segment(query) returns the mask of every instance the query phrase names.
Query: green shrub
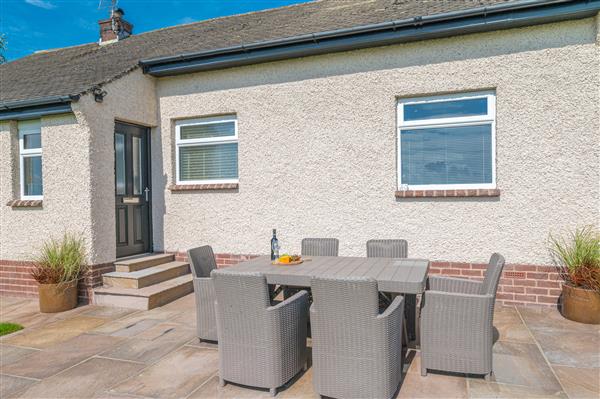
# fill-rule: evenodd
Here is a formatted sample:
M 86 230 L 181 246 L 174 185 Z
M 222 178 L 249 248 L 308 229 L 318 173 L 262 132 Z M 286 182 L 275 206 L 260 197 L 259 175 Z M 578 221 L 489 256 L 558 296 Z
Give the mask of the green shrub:
M 596 227 L 592 226 L 584 226 L 586 227 L 576 229 L 565 237 L 555 237 L 550 234 L 551 252 L 555 261 L 558 265 L 560 273 L 565 282 L 573 286 L 582 288 L 595 290 L 600 292 L 600 233 Z
M 61 240 L 51 239 L 44 243 L 41 253 L 35 263 L 34 269 L 31 273 L 34 279 L 41 284 L 63 284 L 79 278 L 86 270 L 85 259 L 86 255 L 84 241 L 83 239 L 73 234 L 65 233 Z

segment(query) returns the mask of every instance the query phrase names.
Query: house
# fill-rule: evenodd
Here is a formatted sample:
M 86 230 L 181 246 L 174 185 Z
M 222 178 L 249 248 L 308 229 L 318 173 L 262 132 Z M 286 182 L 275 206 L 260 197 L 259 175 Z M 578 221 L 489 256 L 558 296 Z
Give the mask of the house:
M 71 230 L 84 236 L 93 273 L 81 294 L 91 296 L 103 273 L 113 271 L 116 258 L 150 252 L 174 253 L 182 260 L 188 248 L 207 243 L 215 247 L 220 265 L 232 264 L 247 256 L 268 253 L 271 230 L 276 227 L 284 251 L 298 253 L 301 237 L 339 237 L 341 255 L 363 256 L 368 238 L 407 238 L 410 256 L 432 259 L 431 272 L 480 278 L 482 265 L 493 251 L 503 252 L 508 262 L 498 298 L 506 303 L 555 303 L 561 287 L 546 246 L 548 234 L 583 224 L 598 224 L 600 204 L 600 1 L 514 1 L 320 0 L 303 4 L 187 24 L 135 35 L 121 10 L 100 23 L 100 42 L 36 53 L 0 66 L 0 293 L 34 295 L 37 288 L 27 273 L 36 250 L 45 239 Z

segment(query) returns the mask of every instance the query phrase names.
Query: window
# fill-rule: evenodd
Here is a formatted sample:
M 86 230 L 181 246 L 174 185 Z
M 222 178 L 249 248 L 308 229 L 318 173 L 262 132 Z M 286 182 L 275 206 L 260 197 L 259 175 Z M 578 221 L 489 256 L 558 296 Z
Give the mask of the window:
M 177 184 L 229 183 L 238 183 L 238 146 L 237 123 L 235 116 L 206 118 L 177 122 L 176 131 Z
M 42 158 L 41 129 L 40 120 L 28 121 L 19 122 L 18 129 L 19 133 L 20 175 L 20 194 L 22 199 L 42 199 L 43 194 L 42 171 Z
M 495 94 L 490 92 L 459 94 L 423 98 L 401 99 L 398 104 L 398 169 L 399 189 L 418 190 L 495 188 Z

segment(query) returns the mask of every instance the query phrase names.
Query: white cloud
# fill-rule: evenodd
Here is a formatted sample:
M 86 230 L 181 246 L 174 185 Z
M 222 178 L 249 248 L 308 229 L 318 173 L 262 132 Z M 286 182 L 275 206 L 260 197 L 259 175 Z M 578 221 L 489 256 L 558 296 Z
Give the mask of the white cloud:
M 52 4 L 50 1 L 42 0 L 25 0 L 25 2 L 29 4 L 40 8 L 47 9 L 51 9 L 56 8 L 56 5 Z
M 181 18 L 179 21 L 178 20 L 179 24 L 186 24 L 196 22 L 196 20 L 194 18 L 188 16 Z

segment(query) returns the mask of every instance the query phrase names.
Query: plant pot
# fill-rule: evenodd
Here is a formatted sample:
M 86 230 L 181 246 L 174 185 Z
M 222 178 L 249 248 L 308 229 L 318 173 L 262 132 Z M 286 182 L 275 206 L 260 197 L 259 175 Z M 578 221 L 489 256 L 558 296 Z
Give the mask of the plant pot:
M 39 292 L 39 301 L 40 311 L 43 313 L 53 313 L 60 312 L 72 309 L 77 306 L 77 280 L 75 279 L 70 282 L 61 284 L 40 284 L 38 288 Z
M 600 324 L 600 295 L 597 291 L 581 288 L 574 287 L 567 284 L 563 284 L 562 291 L 562 310 L 563 316 L 570 320 L 588 324 Z

